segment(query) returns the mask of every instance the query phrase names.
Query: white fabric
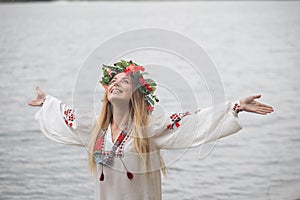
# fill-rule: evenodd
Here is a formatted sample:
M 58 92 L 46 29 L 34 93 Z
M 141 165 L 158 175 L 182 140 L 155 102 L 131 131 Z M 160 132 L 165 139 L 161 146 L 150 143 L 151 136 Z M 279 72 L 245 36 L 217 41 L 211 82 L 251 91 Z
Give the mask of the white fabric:
M 95 186 L 95 200 L 117 200 L 121 199 L 140 200 L 145 200 L 152 199 L 157 200 L 161 199 L 161 182 L 159 149 L 181 149 L 199 146 L 204 143 L 216 140 L 239 131 L 242 127 L 238 119 L 236 111 L 232 110 L 233 104 L 231 101 L 218 105 L 203 109 L 197 113 L 193 113 L 182 118 L 179 122 L 180 126 L 173 129 L 167 129 L 168 124 L 172 123 L 170 117 L 172 113 L 168 113 L 152 117 L 149 129 L 153 151 L 150 155 L 150 161 L 148 170 L 150 173 L 145 173 L 146 169 L 141 164 L 139 156 L 135 153 L 133 143 L 132 136 L 127 140 L 124 147 L 124 151 L 123 160 L 128 170 L 134 173 L 134 178 L 130 181 L 126 175 L 126 171 L 122 163 L 120 158 L 114 158 L 114 162 L 112 167 L 103 167 L 103 171 L 105 177 L 103 182 L 98 181 L 101 173 L 101 165 L 97 165 L 97 172 L 94 176 Z M 68 107 L 59 100 L 51 95 L 47 95 L 44 104 L 35 114 L 35 118 L 39 123 L 41 131 L 49 138 L 53 140 L 64 144 L 86 146 L 89 140 L 89 135 L 97 120 L 90 112 L 79 110 L 75 110 L 75 114 L 76 128 L 68 126 L 64 120 L 63 111 Z M 112 146 L 111 131 L 109 126 L 106 135 L 105 150 L 110 150 Z

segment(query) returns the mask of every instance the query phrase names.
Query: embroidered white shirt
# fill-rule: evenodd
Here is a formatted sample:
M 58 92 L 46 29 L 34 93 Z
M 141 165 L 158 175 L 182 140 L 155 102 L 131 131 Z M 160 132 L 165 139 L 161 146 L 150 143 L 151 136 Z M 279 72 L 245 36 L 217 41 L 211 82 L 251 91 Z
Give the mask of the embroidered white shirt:
M 209 107 L 193 113 L 167 113 L 157 116 L 152 116 L 149 130 L 151 141 L 152 141 L 149 166 L 146 170 L 141 164 L 140 158 L 134 150 L 133 141 L 131 135 L 124 144 L 123 154 L 122 158 L 128 170 L 134 173 L 134 178 L 130 180 L 126 175 L 126 170 L 121 162 L 120 157 L 114 157 L 113 165 L 110 167 L 103 166 L 103 170 L 105 177 L 104 181 L 99 182 L 99 177 L 102 169 L 102 165 L 97 165 L 97 172 L 94 176 L 95 188 L 95 200 L 117 200 L 121 199 L 140 200 L 158 200 L 162 198 L 161 189 L 160 156 L 160 149 L 182 149 L 195 147 L 207 142 L 213 141 L 232 134 L 240 130 L 242 127 L 238 119 L 237 110 L 233 108 L 240 102 L 226 102 L 224 103 Z M 53 96 L 47 95 L 44 104 L 36 113 L 35 118 L 39 123 L 41 131 L 49 138 L 54 141 L 70 145 L 87 146 L 90 134 L 94 126 L 97 122 L 97 117 L 90 112 L 81 110 L 72 109 Z M 110 150 L 112 146 L 111 131 L 109 126 L 105 136 L 105 150 Z M 151 173 L 144 173 L 149 170 Z

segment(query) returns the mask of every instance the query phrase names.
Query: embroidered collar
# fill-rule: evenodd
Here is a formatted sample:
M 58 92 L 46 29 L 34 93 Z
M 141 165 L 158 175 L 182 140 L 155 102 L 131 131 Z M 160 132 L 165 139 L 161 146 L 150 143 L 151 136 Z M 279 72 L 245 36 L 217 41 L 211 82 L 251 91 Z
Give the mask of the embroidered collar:
M 105 151 L 105 146 L 106 138 L 105 140 L 108 131 L 106 129 L 104 132 L 97 140 L 95 145 L 94 152 L 94 156 L 96 163 L 101 164 L 107 166 L 112 166 L 113 162 L 113 157 L 121 157 L 123 154 L 124 143 L 128 140 L 130 133 L 128 135 L 127 127 L 125 127 L 119 134 L 112 147 L 110 151 Z M 119 150 L 119 151 L 116 150 L 120 149 Z
M 127 172 L 127 176 L 130 180 L 134 177 L 133 173 L 129 172 L 122 159 L 124 155 L 124 147 L 125 143 L 128 139 L 132 131 L 127 132 L 128 128 L 127 125 L 119 134 L 110 151 L 105 151 L 105 138 L 107 134 L 107 128 L 104 132 L 96 141 L 93 155 L 96 163 L 101 164 L 102 170 L 99 180 L 104 181 L 103 165 L 104 166 L 111 167 L 113 164 L 113 157 L 120 158 L 120 159 L 123 165 Z M 111 126 L 107 127 L 110 128 L 110 127 Z

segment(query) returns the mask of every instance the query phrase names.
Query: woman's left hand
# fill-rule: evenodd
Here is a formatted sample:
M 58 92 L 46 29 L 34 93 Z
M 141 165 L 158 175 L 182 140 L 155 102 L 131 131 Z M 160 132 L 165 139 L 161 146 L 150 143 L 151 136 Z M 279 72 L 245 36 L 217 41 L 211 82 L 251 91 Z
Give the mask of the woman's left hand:
M 251 112 L 259 114 L 265 115 L 274 111 L 272 107 L 268 105 L 260 103 L 254 100 L 257 99 L 261 97 L 261 95 L 253 95 L 255 96 L 250 96 L 245 98 L 241 100 L 240 101 L 240 109 L 247 112 Z

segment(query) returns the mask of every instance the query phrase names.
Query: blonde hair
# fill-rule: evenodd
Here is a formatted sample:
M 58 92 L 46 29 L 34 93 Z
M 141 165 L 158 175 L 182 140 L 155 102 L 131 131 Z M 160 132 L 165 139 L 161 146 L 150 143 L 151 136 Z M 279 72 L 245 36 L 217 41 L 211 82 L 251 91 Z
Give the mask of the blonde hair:
M 132 88 L 134 88 L 129 104 L 129 109 L 130 115 L 133 125 L 133 143 L 135 150 L 141 158 L 142 164 L 147 170 L 149 159 L 149 154 L 148 154 L 151 150 L 148 128 L 150 113 L 147 109 L 147 105 L 144 99 L 144 95 L 138 88 L 138 83 L 136 79 L 131 74 L 131 80 Z M 88 158 L 88 164 L 90 172 L 94 173 L 96 169 L 96 165 L 95 161 L 93 157 L 93 153 L 96 141 L 100 134 L 104 134 L 105 130 L 107 129 L 113 118 L 112 106 L 107 97 L 107 91 L 106 91 L 103 99 L 103 103 L 102 108 L 99 119 L 91 134 L 90 140 L 88 146 L 89 153 Z M 160 157 L 162 173 L 166 176 L 166 168 L 164 163 L 161 157 Z

